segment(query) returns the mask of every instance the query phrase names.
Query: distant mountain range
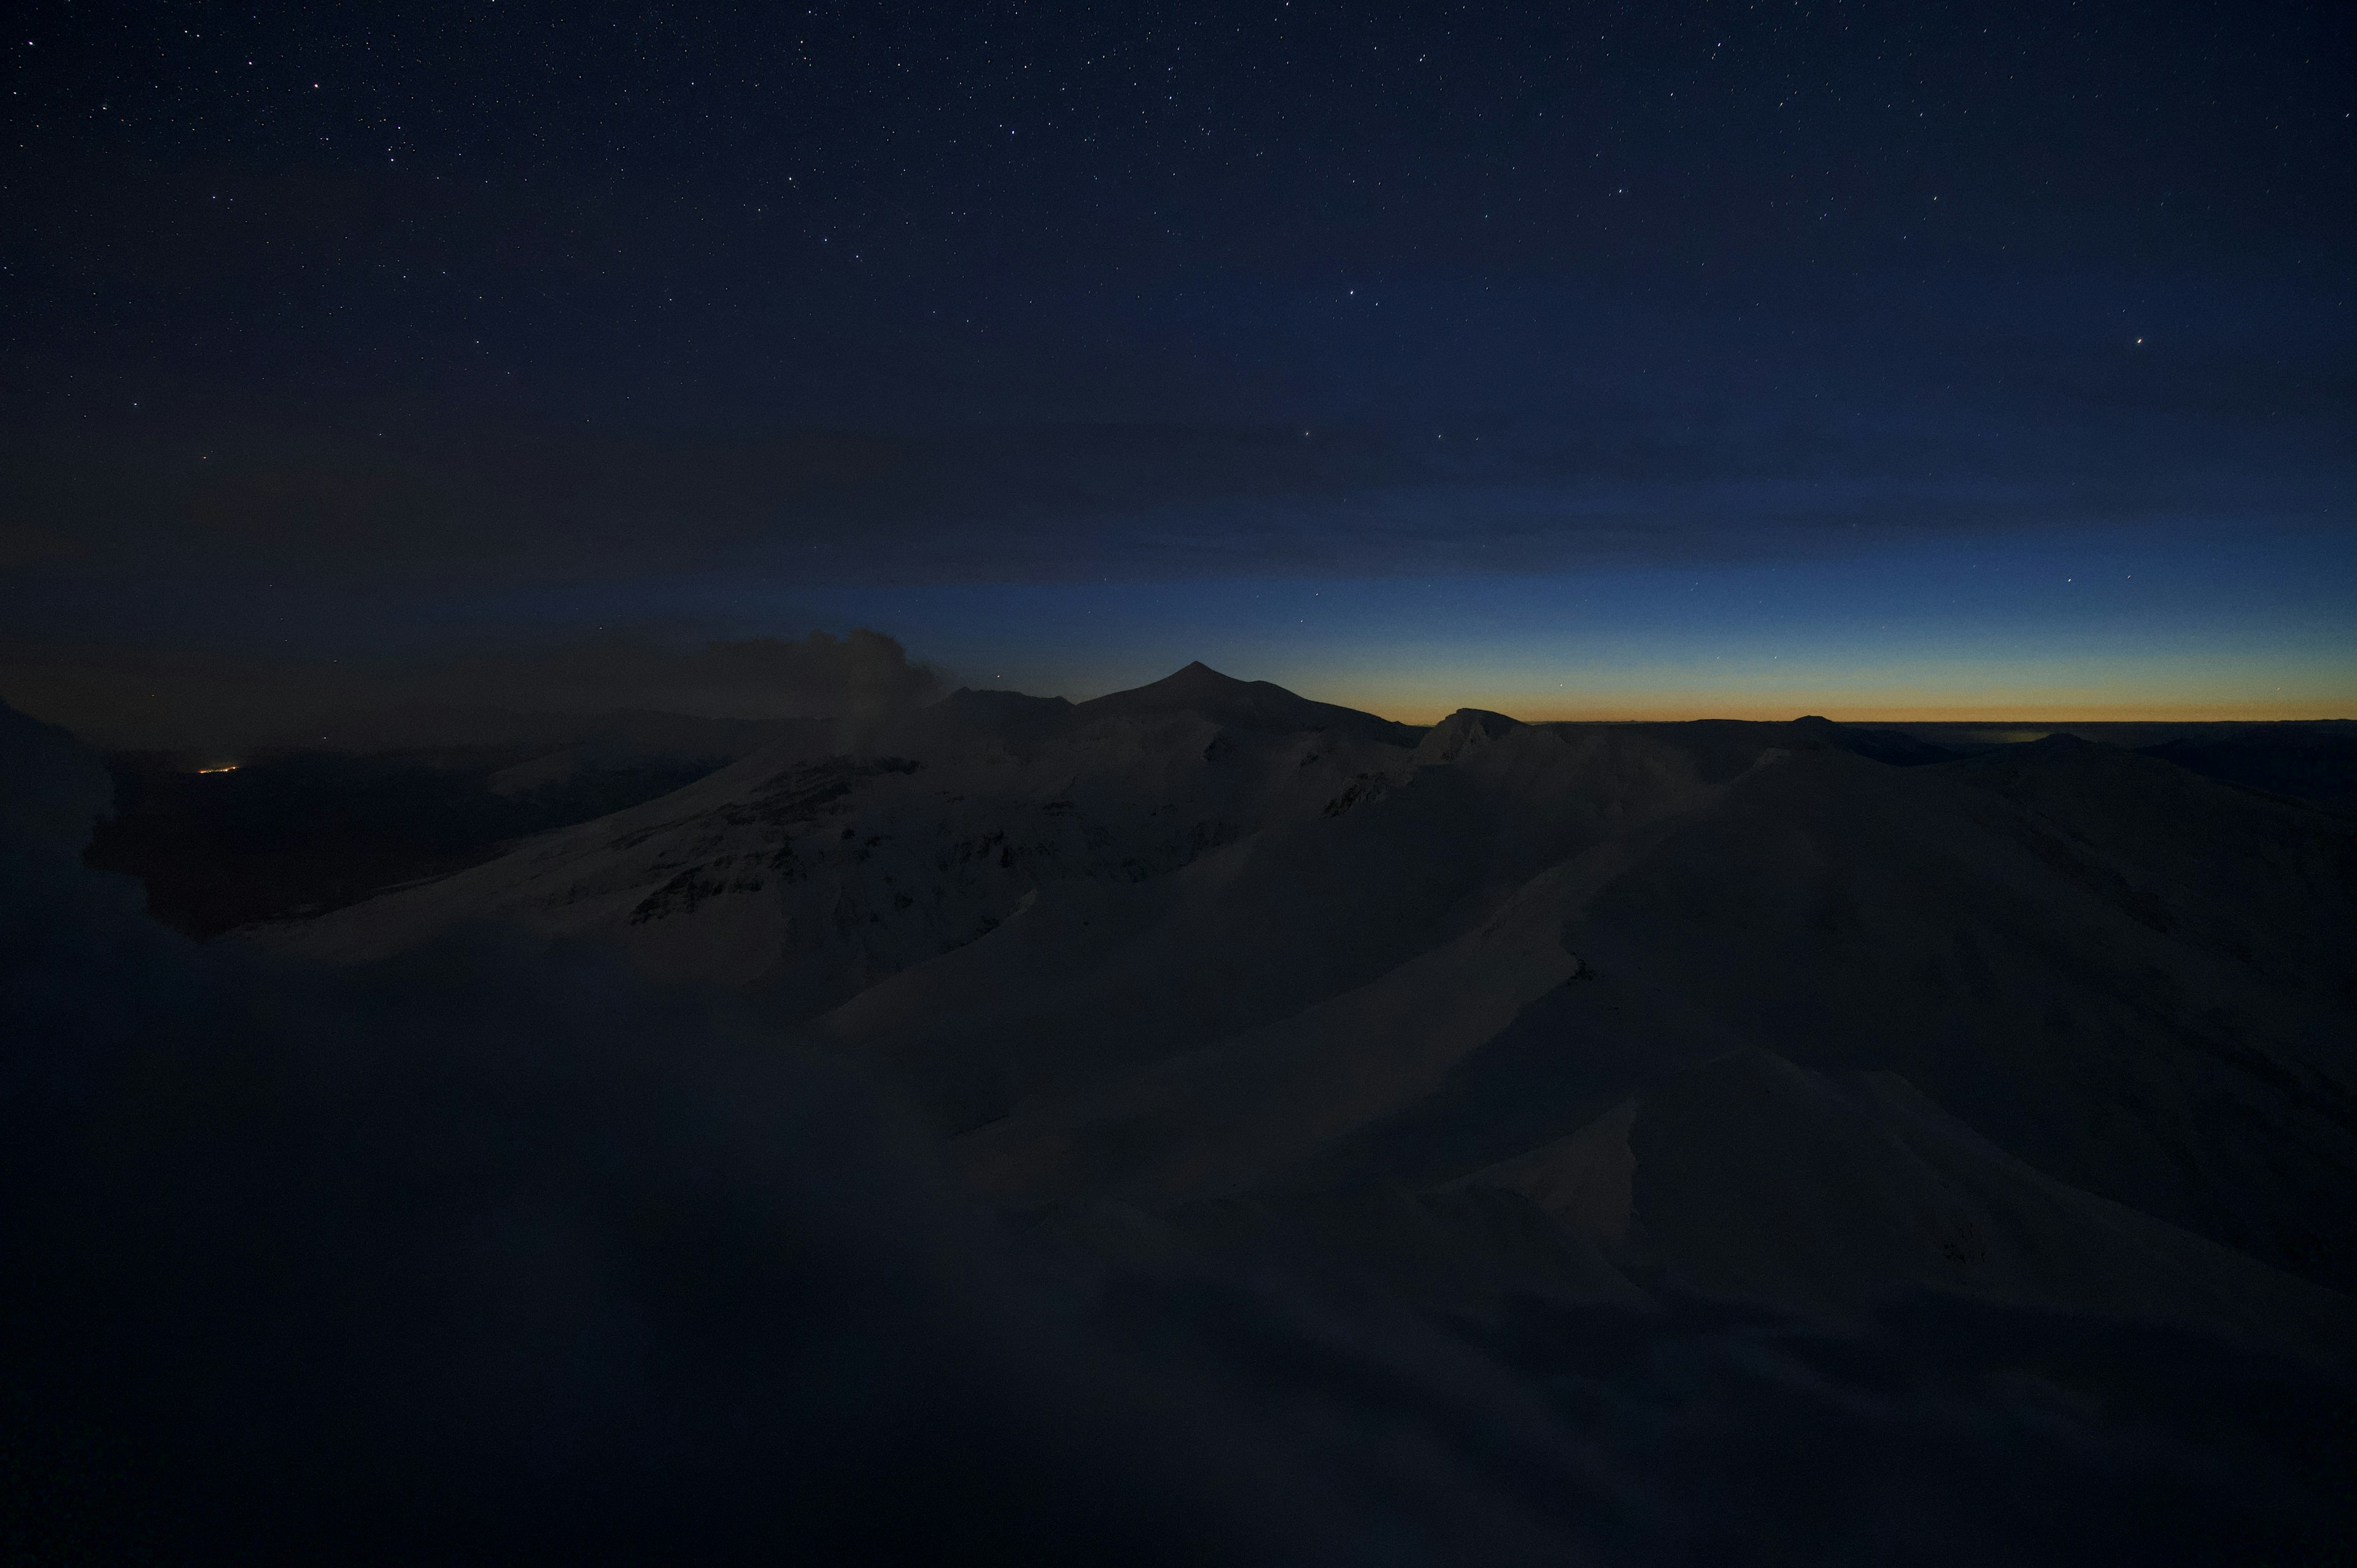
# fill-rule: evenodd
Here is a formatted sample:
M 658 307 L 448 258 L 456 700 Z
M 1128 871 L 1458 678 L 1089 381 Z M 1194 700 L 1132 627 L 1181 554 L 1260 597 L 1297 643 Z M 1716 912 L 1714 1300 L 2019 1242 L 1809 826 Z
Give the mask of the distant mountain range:
M 1524 1287 L 1615 1296 L 1670 1286 L 1847 1314 L 1913 1287 L 2190 1322 L 2339 1355 L 2357 1330 L 2357 822 L 2319 806 L 2210 780 L 2168 759 L 2070 737 L 1974 750 L 1829 723 L 1543 725 L 1470 709 L 1422 731 L 1191 666 L 1156 684 L 1084 703 L 972 691 L 883 720 L 812 722 L 676 793 L 525 843 L 483 865 L 242 940 L 339 962 L 382 959 L 484 918 L 618 948 L 651 977 L 733 986 L 771 1019 L 892 1082 L 995 1201 L 1082 1247 L 1143 1256 L 1271 1256 L 1447 1303 Z

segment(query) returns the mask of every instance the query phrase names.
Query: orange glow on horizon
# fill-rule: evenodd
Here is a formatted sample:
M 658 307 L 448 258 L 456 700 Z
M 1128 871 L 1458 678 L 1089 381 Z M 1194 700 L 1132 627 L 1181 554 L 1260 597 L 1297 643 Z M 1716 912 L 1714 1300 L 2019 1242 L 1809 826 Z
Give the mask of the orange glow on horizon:
M 1838 723 L 2039 725 L 2078 724 L 2159 724 L 2348 721 L 2357 717 L 2357 705 L 2314 703 L 2122 702 L 2118 703 L 1986 702 L 1950 704 L 1792 700 L 1736 701 L 1703 696 L 1580 703 L 1550 702 L 1515 703 L 1511 696 L 1468 693 L 1462 700 L 1437 708 L 1425 701 L 1395 703 L 1351 694 L 1322 698 L 1410 724 L 1430 725 L 1462 707 L 1487 709 L 1526 722 L 1672 723 L 1713 719 L 1778 723 L 1814 714 Z

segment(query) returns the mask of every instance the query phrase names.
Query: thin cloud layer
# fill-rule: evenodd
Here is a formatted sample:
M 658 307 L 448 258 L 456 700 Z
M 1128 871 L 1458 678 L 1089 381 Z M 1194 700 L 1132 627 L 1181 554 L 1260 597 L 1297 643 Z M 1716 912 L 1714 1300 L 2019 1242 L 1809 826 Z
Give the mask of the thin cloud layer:
M 1812 557 L 1921 528 L 1990 539 L 2057 527 L 2231 517 L 2263 524 L 2337 519 L 2349 476 L 2347 328 L 2330 296 L 2255 278 L 1875 273 L 1841 297 L 1786 268 L 1711 285 L 1624 275 L 1521 277 L 1494 285 L 1412 275 L 1383 290 L 1382 330 L 1298 285 L 1242 275 L 1181 334 L 1128 320 L 1095 288 L 1000 324 L 1063 379 L 1039 387 L 1015 363 L 973 364 L 947 334 L 839 347 L 826 404 L 805 407 L 713 362 L 693 397 L 706 419 L 651 418 L 628 390 L 572 388 L 573 416 L 468 402 L 447 387 L 346 392 L 328 413 L 201 377 L 163 384 L 128 373 L 81 369 L 70 408 L 9 418 L 0 496 L 0 561 L 32 614 L 42 584 L 392 580 L 413 585 L 623 584 L 643 575 L 729 570 L 793 581 L 877 584 L 1310 572 L 1349 575 Z M 1053 346 L 1095 338 L 1124 344 L 1125 371 Z M 2089 329 L 2094 297 L 2130 299 L 2124 327 Z M 981 376 L 969 397 L 935 408 L 923 390 Z

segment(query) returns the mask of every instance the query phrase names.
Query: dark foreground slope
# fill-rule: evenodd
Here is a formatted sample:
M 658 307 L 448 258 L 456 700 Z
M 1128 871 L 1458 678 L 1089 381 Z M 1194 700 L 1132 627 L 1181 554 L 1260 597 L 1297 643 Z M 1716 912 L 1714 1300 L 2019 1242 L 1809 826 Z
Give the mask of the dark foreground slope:
M 686 854 L 733 854 L 726 833 L 780 830 L 842 899 L 979 886 L 1008 909 L 986 933 L 929 954 L 827 929 L 820 972 L 853 990 L 780 1043 L 808 988 L 661 989 L 628 972 L 630 911 L 565 939 L 415 927 L 374 961 L 337 970 L 164 933 L 72 856 L 96 788 L 69 747 L 7 717 L 6 1091 L 6 1544 L 32 1561 L 435 1559 L 1550 1563 L 2319 1561 L 2349 1530 L 2348 1299 L 2337 1290 L 2350 999 L 2325 955 L 2349 920 L 2346 827 L 2149 762 L 2048 747 L 1990 764 L 1892 769 L 1783 727 L 1562 733 L 1468 714 L 1405 744 L 1282 714 L 1110 714 L 985 703 L 985 765 L 891 736 L 739 775 L 740 790 L 825 761 L 847 787 L 785 822 L 736 823 L 705 785 L 654 816 Z M 1039 828 L 1028 886 L 953 877 L 963 802 L 888 792 L 952 766 L 1020 803 L 1026 773 L 1096 832 Z M 1366 746 L 1329 792 L 1286 789 L 1342 745 Z M 913 863 L 882 856 L 886 826 L 952 834 Z M 845 1065 L 890 1082 L 916 1120 L 879 1106 Z M 2208 846 L 2151 843 L 2146 809 Z

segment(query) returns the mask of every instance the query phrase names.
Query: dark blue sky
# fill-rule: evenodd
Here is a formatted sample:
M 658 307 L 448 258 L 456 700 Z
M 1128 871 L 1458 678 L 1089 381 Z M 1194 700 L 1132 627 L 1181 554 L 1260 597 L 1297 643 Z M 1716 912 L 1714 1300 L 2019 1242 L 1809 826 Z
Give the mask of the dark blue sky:
M 2357 63 L 2344 11 L 2322 5 L 1148 6 L 759 9 L 493 4 L 455 7 L 35 6 L 11 42 L 0 609 L 15 660 L 99 648 L 125 668 L 234 654 L 254 673 L 627 631 L 680 641 L 875 624 L 968 680 L 1086 695 L 1196 659 L 1408 718 L 1480 702 L 1526 713 L 2357 713 L 2357 538 L 2351 522 Z

